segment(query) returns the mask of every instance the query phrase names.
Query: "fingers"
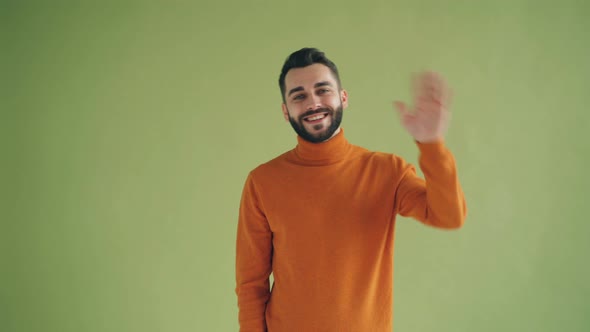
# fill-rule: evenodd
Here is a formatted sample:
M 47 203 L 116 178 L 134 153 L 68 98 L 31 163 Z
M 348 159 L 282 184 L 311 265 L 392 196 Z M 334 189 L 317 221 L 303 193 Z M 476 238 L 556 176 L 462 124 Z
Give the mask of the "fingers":
M 414 76 L 413 81 L 414 91 L 414 95 L 417 102 L 419 101 L 432 102 L 444 107 L 448 106 L 450 95 L 450 91 L 446 82 L 440 74 L 432 71 L 426 71 Z

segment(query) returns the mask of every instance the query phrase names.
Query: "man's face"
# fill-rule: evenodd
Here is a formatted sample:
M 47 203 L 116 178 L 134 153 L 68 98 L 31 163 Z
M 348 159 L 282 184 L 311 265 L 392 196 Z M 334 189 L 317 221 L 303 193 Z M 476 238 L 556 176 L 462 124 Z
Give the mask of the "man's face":
M 285 78 L 285 102 L 282 106 L 283 114 L 286 121 L 290 122 L 297 134 L 307 141 L 317 143 L 327 140 L 337 133 L 342 117 L 342 111 L 349 105 L 346 90 L 340 90 L 337 82 L 328 67 L 322 64 L 313 64 L 307 67 L 290 69 Z

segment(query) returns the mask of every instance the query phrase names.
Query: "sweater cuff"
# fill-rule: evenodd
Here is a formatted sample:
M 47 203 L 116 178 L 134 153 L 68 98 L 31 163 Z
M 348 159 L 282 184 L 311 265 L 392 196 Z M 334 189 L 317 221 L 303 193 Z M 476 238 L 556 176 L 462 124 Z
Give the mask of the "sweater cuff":
M 427 143 L 421 143 L 417 141 L 415 141 L 415 142 L 419 149 L 421 154 L 428 155 L 438 155 L 445 154 L 446 150 L 446 147 L 443 140 L 439 140 L 439 141 Z

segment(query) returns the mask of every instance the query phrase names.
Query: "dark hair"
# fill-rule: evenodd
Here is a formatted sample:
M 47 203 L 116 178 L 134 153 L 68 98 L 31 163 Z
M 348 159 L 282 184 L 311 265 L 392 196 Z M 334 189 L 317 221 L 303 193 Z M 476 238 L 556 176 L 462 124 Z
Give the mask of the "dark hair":
M 338 88 L 340 88 L 340 80 L 338 70 L 335 64 L 325 56 L 324 52 L 321 51 L 316 48 L 304 48 L 292 53 L 286 60 L 282 68 L 279 80 L 279 84 L 283 101 L 285 101 L 285 77 L 290 69 L 306 67 L 310 65 L 318 63 L 326 66 L 330 69 L 338 84 Z

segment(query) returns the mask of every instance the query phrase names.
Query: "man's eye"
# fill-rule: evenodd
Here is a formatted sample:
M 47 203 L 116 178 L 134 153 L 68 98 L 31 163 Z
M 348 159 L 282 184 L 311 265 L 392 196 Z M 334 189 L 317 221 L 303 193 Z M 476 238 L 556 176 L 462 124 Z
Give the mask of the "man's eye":
M 300 100 L 304 98 L 304 95 L 300 94 L 301 95 L 297 95 L 292 99 L 296 100 Z
M 327 93 L 331 90 L 327 89 L 320 89 L 318 92 L 321 94 Z

